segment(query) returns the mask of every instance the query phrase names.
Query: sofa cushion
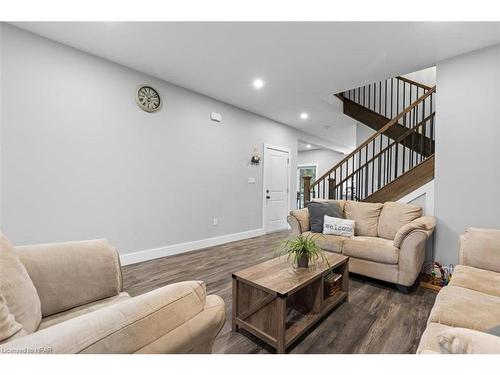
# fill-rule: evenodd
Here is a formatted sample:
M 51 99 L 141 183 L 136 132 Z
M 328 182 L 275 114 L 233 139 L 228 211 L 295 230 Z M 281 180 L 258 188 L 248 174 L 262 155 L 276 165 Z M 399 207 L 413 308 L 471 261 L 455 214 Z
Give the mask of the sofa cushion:
M 111 297 L 100 300 L 81 306 L 59 313 L 45 317 L 43 318 L 39 327 L 39 330 L 41 330 L 60 323 L 77 317 L 100 309 L 105 307 L 110 306 L 123 301 L 131 298 L 128 293 L 123 292 L 115 296 Z
M 22 325 L 27 334 L 32 333 L 37 330 L 41 320 L 41 303 L 39 297 L 31 279 L 10 242 L 1 232 L 0 234 L 0 293 L 5 299 L 7 308 L 14 317 L 16 321 Z
M 378 237 L 393 240 L 399 229 L 406 224 L 422 216 L 422 208 L 420 207 L 408 204 L 392 202 L 387 202 L 383 204 L 379 219 L 377 231 L 378 231 Z
M 461 245 L 461 264 L 468 265 L 479 268 L 496 272 L 500 272 L 500 230 L 488 229 L 468 228 L 462 238 Z
M 399 249 L 393 246 L 393 241 L 377 237 L 355 236 L 357 237 L 346 238 L 342 250 L 343 254 L 349 256 L 381 263 L 390 264 L 397 264 L 399 259 Z
M 309 231 L 310 229 L 309 212 L 307 208 L 302 209 L 290 211 L 290 215 L 296 218 L 299 223 L 302 232 Z
M 485 331 L 497 325 L 500 320 L 500 298 L 461 287 L 453 286 L 448 286 L 441 289 L 437 296 L 429 317 L 429 322 L 433 322 L 448 325 L 454 327 L 459 327 Z
M 319 235 L 317 233 L 314 239 L 316 243 L 321 249 L 334 252 L 341 253 L 343 244 L 346 238 L 344 237 L 333 235 Z M 314 235 L 316 234 L 309 231 L 302 234 L 306 236 L 309 235 Z
M 5 298 L 0 294 L 0 343 L 7 340 L 15 335 L 19 332 L 23 330 L 23 326 L 16 321 L 14 317 L 10 312 L 6 304 Z
M 500 273 L 484 270 L 477 268 L 461 265 L 457 265 L 453 273 L 453 276 L 450 281 L 449 285 L 474 290 L 483 293 L 495 296 L 500 297 Z
M 364 236 L 377 237 L 378 233 L 377 227 L 380 214 L 383 205 L 379 203 L 368 203 L 351 201 L 347 201 L 345 205 L 345 215 L 346 219 L 354 220 L 356 222 L 355 227 L 355 236 Z
M 323 233 L 324 219 L 324 215 L 332 217 L 342 218 L 343 214 L 338 203 L 334 201 L 330 201 L 328 202 L 310 202 L 307 206 L 309 213 L 310 228 L 311 232 L 319 233 Z

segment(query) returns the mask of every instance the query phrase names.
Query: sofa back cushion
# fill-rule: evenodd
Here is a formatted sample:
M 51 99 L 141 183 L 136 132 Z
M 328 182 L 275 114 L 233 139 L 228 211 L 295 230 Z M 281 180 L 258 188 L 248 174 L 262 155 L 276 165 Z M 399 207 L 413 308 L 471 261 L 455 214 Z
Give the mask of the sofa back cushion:
M 122 290 L 122 278 L 120 260 L 117 250 L 105 239 L 42 244 L 15 247 L 15 250 L 37 288 L 41 303 L 42 318 L 51 315 L 103 299 L 118 295 Z
M 355 220 L 355 236 L 366 236 L 377 237 L 378 231 L 378 224 L 379 218 L 383 205 L 380 203 L 370 203 L 351 201 L 346 201 L 345 206 L 345 218 L 351 220 Z
M 385 202 L 381 211 L 378 223 L 378 237 L 393 240 L 399 229 L 405 225 L 422 216 L 422 208 L 420 207 L 408 204 L 392 202 Z
M 35 287 L 26 270 L 8 239 L 0 232 L 0 294 L 4 297 L 6 306 L 8 310 L 28 334 L 36 331 L 41 321 L 41 303 Z
M 463 265 L 469 266 L 495 272 L 500 272 L 500 230 L 494 229 L 468 228 L 463 236 L 461 237 L 459 255 L 459 263 Z

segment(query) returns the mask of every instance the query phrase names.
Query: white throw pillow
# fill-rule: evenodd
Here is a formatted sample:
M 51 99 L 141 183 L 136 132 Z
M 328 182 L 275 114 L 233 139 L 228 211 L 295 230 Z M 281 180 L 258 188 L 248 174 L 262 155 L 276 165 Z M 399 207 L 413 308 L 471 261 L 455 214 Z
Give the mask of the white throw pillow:
M 354 234 L 355 221 L 351 220 L 338 218 L 325 215 L 324 218 L 323 234 L 343 236 L 344 237 L 352 237 Z

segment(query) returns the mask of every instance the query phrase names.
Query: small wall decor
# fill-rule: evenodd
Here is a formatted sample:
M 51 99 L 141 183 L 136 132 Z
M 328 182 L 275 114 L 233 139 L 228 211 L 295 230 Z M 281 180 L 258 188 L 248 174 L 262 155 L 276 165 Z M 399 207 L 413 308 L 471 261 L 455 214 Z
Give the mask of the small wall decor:
M 259 154 L 258 153 L 257 148 L 254 144 L 254 150 L 251 159 L 251 164 L 254 165 L 259 165 L 261 158 Z
M 150 86 L 146 85 L 141 85 L 137 88 L 136 97 L 136 101 L 140 108 L 147 112 L 155 112 L 159 110 L 162 104 L 161 98 L 159 94 L 155 89 Z
M 216 112 L 212 112 L 210 116 L 210 119 L 215 122 L 221 122 L 222 120 L 222 116 L 221 114 Z

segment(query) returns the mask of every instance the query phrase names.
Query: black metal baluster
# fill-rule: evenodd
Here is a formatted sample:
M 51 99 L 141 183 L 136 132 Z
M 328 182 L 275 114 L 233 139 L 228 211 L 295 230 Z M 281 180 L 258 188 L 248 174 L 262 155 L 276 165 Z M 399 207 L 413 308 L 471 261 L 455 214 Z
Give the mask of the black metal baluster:
M 361 175 L 360 177 L 359 169 L 357 169 L 355 177 L 356 175 L 355 182 L 356 180 L 355 195 L 355 199 L 358 199 L 359 197 L 359 189 L 360 181 Z
M 382 113 L 381 108 L 382 100 L 381 102 L 382 94 L 382 83 L 380 80 L 379 85 L 379 109 L 378 113 L 380 114 Z
M 406 91 L 405 86 L 406 88 L 406 82 L 403 82 L 403 110 L 407 107 L 405 102 L 406 98 Z M 406 121 L 406 113 L 403 117 L 403 124 L 405 127 Z
M 399 146 L 399 142 L 396 142 L 395 147 L 395 160 L 394 175 L 394 179 L 398 178 L 399 174 L 398 173 L 398 156 Z
M 371 109 L 371 85 L 368 85 L 368 108 Z
M 376 113 L 376 83 L 374 83 L 373 86 L 373 100 L 374 102 L 373 109 Z
M 340 185 L 339 183 L 340 189 L 340 198 L 338 199 L 343 199 L 342 194 L 342 186 L 343 172 L 342 174 L 343 170 L 343 164 L 345 163 L 342 163 L 340 167 Z
M 399 106 L 400 98 L 399 94 L 400 86 L 400 82 L 401 81 L 397 80 L 397 91 L 396 95 L 397 99 L 397 105 L 396 110 L 398 116 L 400 112 L 399 111 Z M 399 123 L 399 120 L 398 121 Z
M 411 168 L 413 168 L 414 164 L 415 153 L 414 136 L 415 132 L 413 130 L 411 133 L 411 148 L 412 152 L 411 157 Z M 415 107 L 412 111 L 413 117 L 412 124 L 412 128 L 414 127 L 416 123 L 415 118 Z
M 422 116 L 421 135 L 421 160 L 419 161 L 422 161 L 426 154 L 425 151 L 425 142 L 424 144 L 425 138 L 425 125 L 424 121 L 425 117 L 425 101 L 426 101 L 425 99 L 422 103 Z
M 384 105 L 385 109 L 384 110 L 384 116 L 387 117 L 387 80 L 383 81 L 385 82 L 385 92 L 384 97 L 385 95 Z
M 391 117 L 390 117 L 391 119 L 395 117 L 393 113 L 393 84 L 394 78 L 391 78 L 391 106 L 390 104 L 391 108 Z
M 411 105 L 412 101 L 412 85 L 409 85 L 409 105 Z M 411 129 L 411 110 L 409 114 L 410 127 Z
M 351 200 L 355 200 L 356 198 L 356 187 L 357 183 L 356 178 L 356 171 L 352 171 L 354 172 L 351 175 Z
M 382 136 L 380 136 L 379 141 L 379 149 L 378 151 L 379 153 L 377 167 L 378 165 L 378 179 L 377 190 L 380 189 L 382 182 L 382 163 L 380 162 L 382 157 L 382 153 L 381 155 L 382 149 Z
M 356 196 L 360 197 L 359 196 L 359 192 L 360 193 L 359 189 L 360 185 L 360 178 L 359 171 L 361 167 L 361 150 L 359 150 L 358 153 L 358 162 L 356 183 Z
M 373 193 L 374 187 L 374 162 L 372 162 L 372 168 L 371 185 L 371 190 Z M 373 139 L 372 142 L 372 160 L 374 160 L 375 148 L 375 139 Z

